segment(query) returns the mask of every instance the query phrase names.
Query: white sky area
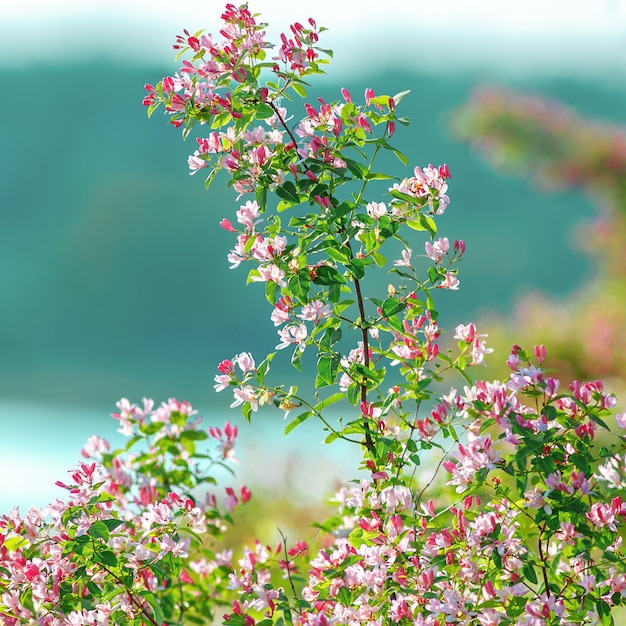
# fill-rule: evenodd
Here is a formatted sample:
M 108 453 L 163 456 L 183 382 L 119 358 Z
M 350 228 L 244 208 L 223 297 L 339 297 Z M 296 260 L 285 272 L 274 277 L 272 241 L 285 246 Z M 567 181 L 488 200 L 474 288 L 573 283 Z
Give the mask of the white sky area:
M 385 67 L 415 67 L 436 73 L 481 70 L 515 74 L 600 76 L 622 81 L 626 72 L 626 0 L 389 0 L 385 2 L 365 0 L 319 0 L 305 3 L 294 0 L 251 0 L 249 7 L 271 25 L 270 32 L 275 36 L 293 21 L 303 21 L 310 17 L 330 29 L 319 44 L 335 50 L 334 73 L 365 71 L 374 64 Z M 172 65 L 173 54 L 171 44 L 183 28 L 217 33 L 224 1 L 206 0 L 1 0 L 0 5 L 0 64 L 17 66 L 45 60 L 111 58 L 142 64 Z

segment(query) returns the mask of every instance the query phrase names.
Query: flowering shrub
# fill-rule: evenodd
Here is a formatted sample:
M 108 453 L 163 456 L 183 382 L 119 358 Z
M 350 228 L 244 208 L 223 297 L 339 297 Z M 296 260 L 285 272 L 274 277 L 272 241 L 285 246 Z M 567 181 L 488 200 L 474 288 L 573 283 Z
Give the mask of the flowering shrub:
M 188 403 L 170 400 L 155 409 L 153 402 L 145 399 L 140 407 L 123 400 L 118 403 L 119 413 L 112 414 L 129 443 L 123 449 L 111 450 L 107 440 L 92 436 L 80 453 L 86 460 L 70 473 L 69 483 L 56 483 L 67 492 L 65 500 L 57 499 L 45 509 L 32 508 L 22 517 L 16 508 L 0 518 L 0 555 L 1 581 L 0 618 L 2 625 L 39 624 L 43 626 L 97 624 L 156 624 L 211 620 L 215 610 L 226 602 L 226 581 L 231 568 L 232 553 L 214 553 L 209 540 L 221 538 L 233 509 L 250 498 L 250 491 L 243 485 L 237 493 L 229 486 L 223 499 L 208 491 L 200 503 L 193 494 L 197 487 L 215 484 L 211 471 L 231 461 L 238 430 L 227 422 L 223 428 L 200 429 L 201 419 Z M 203 450 L 205 443 L 215 443 L 216 450 Z
M 581 378 L 601 376 L 621 391 L 626 373 L 626 334 L 623 330 L 623 320 L 626 313 L 626 249 L 623 244 L 626 231 L 626 128 L 585 118 L 558 102 L 536 96 L 522 95 L 494 88 L 479 90 L 453 117 L 454 126 L 459 137 L 472 143 L 496 167 L 532 176 L 533 182 L 543 188 L 579 188 L 598 207 L 598 215 L 580 230 L 577 245 L 591 255 L 595 268 L 592 277 L 577 292 L 562 300 L 536 293 L 521 297 L 511 321 L 498 323 L 491 321 L 490 330 L 492 345 L 508 345 L 512 336 L 518 341 L 528 341 L 538 337 L 550 344 L 551 361 L 566 377 Z
M 375 168 L 378 153 L 391 150 L 406 167 L 406 158 L 389 143 L 398 125 L 408 122 L 395 113 L 404 95 L 379 95 L 367 88 L 361 102 L 344 89 L 339 101 L 304 105 L 305 117 L 294 122 L 280 102 L 293 96 L 306 97 L 305 77 L 321 72 L 324 51 L 316 46 L 322 29 L 313 21 L 293 24 L 275 49 L 265 38 L 264 25 L 246 8 L 228 4 L 219 38 L 184 32 L 175 45 L 186 58 L 179 74 L 147 87 L 149 112 L 163 106 L 172 123 L 189 136 L 194 126 L 202 131 L 189 164 L 192 174 L 207 169 L 207 185 L 223 170 L 242 200 L 234 220 L 224 216 L 220 226 L 232 236 L 231 267 L 249 263 L 248 282 L 262 283 L 278 338 L 275 350 L 260 361 L 245 352 L 219 363 L 215 390 L 232 392 L 232 403 L 249 421 L 262 404 L 274 405 L 287 419 L 287 433 L 310 418 L 319 419 L 328 443 L 342 439 L 361 450 L 364 477 L 337 493 L 337 516 L 316 525 L 326 536 L 322 550 L 311 550 L 308 536 L 269 547 L 259 540 L 234 560 L 213 550 L 210 539 L 223 530 L 228 510 L 250 497 L 248 489 L 229 489 L 221 509 L 213 495 L 199 506 L 192 491 L 211 481 L 203 462 L 223 463 L 231 457 L 236 433 L 231 426 L 201 430 L 188 405 L 173 401 L 157 410 L 121 402 L 117 417 L 134 453 L 109 452 L 103 440 L 93 440 L 85 451 L 90 460 L 73 473 L 67 503 L 52 504 L 47 523 L 43 512 L 3 517 L 2 566 L 6 574 L 0 610 L 6 623 L 83 624 L 134 623 L 211 623 L 225 603 L 224 622 L 232 626 L 299 624 L 528 625 L 611 624 L 614 609 L 625 602 L 626 576 L 620 531 L 626 518 L 624 413 L 613 417 L 616 400 L 599 381 L 572 383 L 566 391 L 544 366 L 545 348 L 537 345 L 532 354 L 515 345 L 508 358 L 509 380 L 473 383 L 468 374 L 492 351 L 473 322 L 455 327 L 455 349 L 443 349 L 434 298 L 437 289 L 458 289 L 457 265 L 466 245 L 437 235 L 437 218 L 449 207 L 447 166 L 427 166 L 399 179 Z M 313 393 L 271 379 L 271 363 L 288 349 L 294 368 L 308 371 L 314 358 Z M 384 294 L 365 296 L 366 276 L 376 267 L 389 267 L 392 280 Z M 220 453 L 207 456 L 196 445 L 211 438 L 219 442 Z M 438 391 L 447 374 L 455 374 L 463 390 Z M 400 257 L 388 264 L 391 240 L 403 245 Z M 423 237 L 423 252 L 416 253 L 417 237 Z M 383 202 L 380 181 L 389 189 Z

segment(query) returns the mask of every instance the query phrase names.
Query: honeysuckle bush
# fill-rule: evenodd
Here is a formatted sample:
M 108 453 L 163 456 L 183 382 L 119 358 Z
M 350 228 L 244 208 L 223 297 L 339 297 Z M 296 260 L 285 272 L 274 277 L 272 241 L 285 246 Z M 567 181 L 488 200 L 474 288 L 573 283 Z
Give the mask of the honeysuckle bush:
M 475 92 L 468 102 L 454 113 L 452 120 L 457 137 L 469 142 L 498 169 L 531 177 L 533 186 L 548 190 L 573 189 L 583 191 L 597 211 L 592 221 L 579 228 L 577 246 L 590 256 L 595 270 L 581 287 L 569 297 L 557 299 L 549 294 L 533 293 L 522 296 L 509 319 L 490 320 L 490 345 L 508 346 L 512 335 L 521 343 L 535 337 L 550 345 L 551 362 L 557 366 L 562 375 L 578 379 L 600 376 L 621 392 L 626 378 L 626 334 L 623 328 L 623 320 L 626 313 L 626 249 L 623 244 L 626 233 L 626 127 L 587 118 L 559 102 L 536 95 L 522 94 L 495 88 L 483 89 Z
M 33 507 L 23 516 L 16 508 L 0 518 L 0 623 L 7 625 L 28 624 L 52 625 L 189 623 L 211 621 L 217 608 L 227 603 L 225 582 L 232 567 L 232 553 L 214 549 L 232 519 L 233 510 L 250 499 L 250 491 L 246 486 L 212 489 L 217 471 L 231 468 L 238 429 L 227 422 L 223 427 L 201 428 L 201 419 L 189 403 L 172 399 L 157 406 L 146 398 L 139 406 L 122 399 L 113 417 L 128 440 L 123 448 L 113 450 L 107 440 L 97 436 L 91 437 L 80 452 L 85 460 L 69 473 L 69 480 L 56 482 L 67 493 L 43 509 Z M 197 487 L 202 485 L 202 497 L 198 498 Z
M 490 350 L 474 323 L 459 322 L 454 331 L 454 348 L 444 348 L 435 300 L 437 290 L 459 288 L 458 267 L 466 245 L 437 234 L 437 218 L 448 208 L 448 166 L 411 167 L 391 142 L 397 126 L 408 122 L 396 112 L 405 94 L 381 95 L 368 88 L 361 100 L 344 89 L 336 103 L 313 99 L 301 108 L 291 98 L 307 98 L 308 79 L 320 73 L 330 54 L 317 45 L 322 29 L 313 21 L 293 24 L 274 47 L 266 40 L 265 25 L 244 6 L 226 5 L 218 37 L 185 31 L 174 46 L 185 56 L 180 72 L 149 87 L 145 102 L 151 114 L 161 106 L 187 138 L 197 131 L 195 152 L 189 158 L 190 173 L 204 173 L 208 186 L 221 171 L 239 195 L 239 209 L 220 223 L 234 243 L 228 259 L 233 269 L 248 264 L 248 282 L 261 284 L 278 337 L 274 350 L 260 359 L 245 351 L 219 362 L 215 390 L 232 393 L 232 402 L 251 423 L 260 405 L 272 406 L 288 432 L 309 419 L 318 420 L 328 445 L 340 440 L 360 451 L 360 478 L 336 493 L 337 514 L 294 537 L 281 537 L 277 546 L 260 539 L 235 554 L 220 552 L 218 540 L 231 521 L 230 511 L 251 497 L 247 487 L 227 487 L 223 500 L 212 483 L 215 467 L 231 461 L 237 432 L 231 425 L 203 427 L 189 405 L 172 400 L 158 408 L 121 401 L 115 417 L 130 438 L 126 449 L 111 451 L 104 439 L 91 439 L 83 452 L 87 460 L 71 473 L 66 499 L 22 516 L 16 510 L 1 518 L 0 560 L 3 574 L 0 615 L 6 624 L 178 624 L 223 622 L 232 626 L 300 624 L 527 625 L 610 624 L 626 593 L 623 545 L 626 414 L 615 414 L 616 400 L 599 381 L 560 383 L 545 365 L 546 349 L 513 347 L 506 361 L 511 375 L 503 381 L 471 380 Z M 285 356 L 311 380 L 312 390 L 272 378 L 271 363 Z M 391 272 L 385 293 L 370 293 L 367 278 L 378 268 Z M 379 171 L 377 157 L 388 150 L 398 157 L 401 176 Z M 322 549 L 312 548 L 314 532 L 322 536 Z

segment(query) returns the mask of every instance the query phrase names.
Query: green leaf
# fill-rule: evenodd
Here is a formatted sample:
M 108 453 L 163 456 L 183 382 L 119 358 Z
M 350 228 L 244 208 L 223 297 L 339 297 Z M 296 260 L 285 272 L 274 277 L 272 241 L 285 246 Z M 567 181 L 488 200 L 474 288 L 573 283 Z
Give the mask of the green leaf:
M 267 104 L 263 103 L 257 108 L 255 115 L 256 119 L 262 120 L 267 119 L 273 116 L 274 112 L 272 108 Z
M 357 373 L 365 379 L 373 381 L 377 386 L 385 378 L 386 371 L 383 367 L 379 370 L 375 371 L 364 365 L 359 363 L 354 363 L 352 367 Z
M 348 249 L 333 242 L 333 245 L 329 246 L 326 250 L 327 255 L 334 260 L 344 264 L 348 263 L 350 260 L 350 252 Z
M 209 189 L 209 188 L 216 176 L 218 171 L 217 169 L 213 169 L 212 172 L 211 170 L 205 180 L 205 189 Z
M 117 559 L 115 555 L 112 551 L 108 550 L 103 550 L 101 551 L 96 551 L 94 555 L 94 559 L 99 563 L 103 564 L 110 567 L 115 567 L 117 564 Z
M 426 293 L 426 305 L 427 309 L 431 312 L 431 316 L 434 312 L 436 315 L 436 311 L 433 299 L 431 294 L 429 290 Z M 434 316 L 435 318 L 436 320 L 436 316 Z
M 256 189 L 256 200 L 260 208 L 260 211 L 263 212 L 266 206 L 267 202 L 267 188 L 259 185 Z
M 613 619 L 611 616 L 611 609 L 609 605 L 605 601 L 598 599 L 596 602 L 596 607 L 598 614 L 600 617 L 602 626 L 613 626 Z
M 302 351 L 297 348 L 293 352 L 292 356 L 291 361 L 292 366 L 299 371 L 301 371 L 301 369 Z
M 251 422 L 251 418 L 252 410 L 251 404 L 248 402 L 246 402 L 242 404 L 242 408 L 241 408 L 244 419 L 249 423 Z
M 276 301 L 276 297 L 277 283 L 272 280 L 268 280 L 265 284 L 265 292 L 266 300 L 272 305 L 274 305 Z
M 3 546 L 9 551 L 14 551 L 19 549 L 23 547 L 29 543 L 24 537 L 18 536 L 12 536 L 3 541 Z
M 354 304 L 354 300 L 345 300 L 336 304 L 334 308 L 335 315 L 340 316 L 343 311 L 347 309 Z
M 319 346 L 330 349 L 334 345 L 340 341 L 342 336 L 342 332 L 340 327 L 331 327 L 327 328 L 321 341 Z
M 386 180 L 393 179 L 394 177 L 390 175 L 383 173 L 375 172 L 367 173 L 366 180 Z
M 351 159 L 344 159 L 347 165 L 349 170 L 353 175 L 356 178 L 360 180 L 366 179 L 369 173 L 367 167 L 360 163 Z
M 599 417 L 593 413 L 592 412 L 589 416 L 592 421 L 593 421 L 604 428 L 605 430 L 610 432 L 610 429 L 606 423 Z
M 360 400 L 360 386 L 355 382 L 349 386 L 348 391 L 348 400 L 354 407 L 358 404 Z
M 285 431 L 285 435 L 289 434 L 293 430 L 313 415 L 314 415 L 313 411 L 309 410 L 301 414 L 294 419 L 286 426 Z
M 396 149 L 391 149 L 394 154 L 400 161 L 404 166 L 408 166 L 408 159 L 403 153 Z
M 381 95 L 371 98 L 370 101 L 371 103 L 377 106 L 388 106 L 389 101 L 390 97 L 387 95 Z
M 332 304 L 338 303 L 341 297 L 341 288 L 340 284 L 333 284 L 328 286 L 328 296 L 329 302 L 334 303 Z
M 365 269 L 363 261 L 358 259 L 354 259 L 346 264 L 351 274 L 356 280 L 360 280 L 364 278 L 365 274 Z
M 335 354 L 331 356 L 322 355 L 318 360 L 317 367 L 317 375 L 315 381 L 315 387 L 318 388 L 333 385 L 335 381 L 340 362 L 339 355 Z
M 410 94 L 411 90 L 406 90 L 398 93 L 394 96 L 393 97 L 394 102 L 396 105 L 400 103 L 408 94 Z
M 347 395 L 343 392 L 338 392 L 326 398 L 314 406 L 316 411 L 320 412 L 333 404 L 342 400 L 346 399 Z
M 388 318 L 405 309 L 407 305 L 406 302 L 396 297 L 386 299 L 383 303 L 382 310 L 382 317 Z
M 337 219 L 342 217 L 350 213 L 355 207 L 355 203 L 345 201 L 332 209 L 332 215 L 333 219 Z
M 165 621 L 165 617 L 162 610 L 160 606 L 159 598 L 154 594 L 150 592 L 142 592 L 140 595 L 147 601 L 152 611 L 154 620 L 156 623 L 161 624 Z
M 378 267 L 385 267 L 386 263 L 386 259 L 383 255 L 379 253 L 374 251 L 370 255 Z
M 534 567 L 531 563 L 528 562 L 523 565 L 522 572 L 523 577 L 525 578 L 533 584 L 537 584 L 538 580 Z
M 92 524 L 87 533 L 89 537 L 96 538 L 102 538 L 105 542 L 108 541 L 110 535 L 109 530 L 104 522 L 97 520 Z
M 110 518 L 110 519 L 103 520 L 103 522 L 106 526 L 109 531 L 112 531 L 124 524 L 124 521 L 119 519 L 114 518 Z M 207 435 L 203 432 L 202 432 L 198 434 L 205 435 Z
M 263 385 L 265 376 L 270 369 L 270 365 L 276 353 L 275 352 L 267 355 L 267 358 L 258 366 L 256 370 L 257 378 L 257 382 L 261 385 Z
M 325 265 L 321 265 L 316 268 L 314 282 L 316 284 L 322 285 L 345 284 L 346 280 L 344 276 L 338 272 L 335 268 Z
M 298 271 L 298 273 L 290 277 L 288 284 L 289 290 L 298 301 L 302 304 L 306 304 L 308 301 L 308 294 L 310 287 L 310 278 L 309 271 L 305 268 Z
M 297 82 L 293 82 L 295 83 L 292 83 L 292 89 L 302 98 L 306 98 L 307 94 L 306 90 L 302 84 Z
M 293 182 L 289 181 L 285 181 L 282 185 L 277 187 L 275 191 L 276 195 L 282 199 L 287 201 L 293 204 L 300 204 L 300 199 L 297 190 Z
M 202 441 L 207 440 L 208 436 L 206 432 L 198 430 L 197 431 L 191 430 L 184 430 L 180 435 L 180 439 L 183 440 Z

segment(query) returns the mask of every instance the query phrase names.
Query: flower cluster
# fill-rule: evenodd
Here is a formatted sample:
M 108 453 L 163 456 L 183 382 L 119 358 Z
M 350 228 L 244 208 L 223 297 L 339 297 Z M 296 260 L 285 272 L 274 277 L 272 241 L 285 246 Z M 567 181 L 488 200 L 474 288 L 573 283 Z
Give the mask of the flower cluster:
M 556 394 L 559 383 L 529 361 L 529 355 L 515 345 L 516 364 L 508 382 L 479 382 L 460 393 L 453 390 L 431 413 L 431 436 L 414 440 L 386 434 L 379 461 L 369 477 L 337 493 L 338 512 L 324 527 L 332 532 L 335 540 L 312 557 L 294 621 L 299 624 L 345 623 L 434 625 L 439 624 L 541 626 L 568 623 L 592 624 L 607 623 L 614 607 L 622 603 L 626 561 L 621 536 L 626 520 L 626 500 L 614 490 L 624 488 L 626 439 L 606 424 L 616 400 L 596 382 L 572 383 L 568 394 Z M 450 501 L 438 473 L 411 481 L 414 470 L 411 460 L 421 447 L 422 451 L 439 449 L 443 455 L 440 464 L 450 476 L 447 483 L 463 495 Z M 264 586 L 264 597 L 276 600 L 263 606 L 264 615 L 274 620 L 285 607 L 283 587 Z M 240 586 L 239 610 L 247 619 L 257 614 L 252 608 L 258 601 L 258 591 Z M 605 452 L 597 454 L 593 441 L 598 430 L 605 434 Z M 454 457 L 446 459 L 446 441 L 453 440 Z M 539 346 L 535 352 L 545 359 L 545 348 Z M 239 623 L 233 614 L 226 623 Z
M 160 623 L 174 619 L 175 614 L 210 615 L 223 600 L 231 559 L 213 552 L 209 542 L 222 536 L 227 514 L 240 502 L 231 486 L 226 489 L 223 504 L 218 505 L 217 496 L 204 491 L 211 480 L 210 468 L 231 459 L 238 430 L 227 423 L 223 429 L 211 427 L 208 432 L 200 428 L 201 419 L 189 404 L 172 399 L 156 407 L 150 399 L 137 406 L 122 398 L 113 417 L 129 440 L 126 450 L 112 450 L 107 440 L 92 436 L 81 452 L 85 460 L 69 473 L 69 481 L 56 483 L 67 493 L 43 509 L 32 508 L 23 516 L 16 508 L 0 518 L 0 566 L 3 572 L 0 601 L 0 619 L 5 625 L 38 624 L 46 626 Z M 220 440 L 220 454 L 214 459 L 196 445 L 211 439 Z M 240 491 L 241 503 L 250 499 L 250 491 L 244 485 Z
M 282 34 L 277 56 L 268 59 L 267 53 L 274 46 L 266 39 L 265 26 L 244 6 L 228 5 L 222 16 L 223 23 L 219 38 L 203 33 L 192 35 L 187 31 L 178 37 L 174 47 L 180 54 L 191 53 L 191 59 L 185 59 L 178 73 L 164 78 L 155 85 L 146 84 L 147 93 L 143 102 L 150 114 L 161 105 L 169 115 L 171 123 L 188 135 L 195 124 L 209 125 L 217 130 L 197 139 L 198 149 L 187 159 L 192 174 L 209 167 L 208 184 L 219 168 L 227 171 L 233 178 L 232 184 L 240 194 L 251 192 L 258 184 L 270 189 L 282 181 L 284 174 L 282 168 L 296 161 L 295 140 L 286 122 L 285 111 L 278 103 L 291 89 L 300 94 L 304 93 L 304 77 L 320 72 L 320 49 L 316 46 L 321 30 L 311 18 L 306 27 L 297 22 L 291 25 L 289 35 Z M 273 75 L 274 80 L 265 82 L 267 71 Z M 263 124 L 251 126 L 255 120 Z
M 84 460 L 61 485 L 69 494 L 43 511 L 11 512 L 0 519 L 0 567 L 4 574 L 0 604 L 3 624 L 77 625 L 214 623 L 219 609 L 227 626 L 325 626 L 329 624 L 425 626 L 550 626 L 612 624 L 616 608 L 626 604 L 626 561 L 622 538 L 626 516 L 626 414 L 613 415 L 617 402 L 600 381 L 573 382 L 566 391 L 545 367 L 546 347 L 536 346 L 533 357 L 516 344 L 506 359 L 510 372 L 505 380 L 472 382 L 467 369 L 482 364 L 491 350 L 473 323 L 455 326 L 456 348 L 444 346 L 434 299 L 437 289 L 458 289 L 457 268 L 466 244 L 437 236 L 437 219 L 448 206 L 448 166 L 416 168 L 412 177 L 401 179 L 373 169 L 380 151 L 391 151 L 406 166 L 406 158 L 388 142 L 396 131 L 396 110 L 406 92 L 391 97 L 366 89 L 362 105 L 344 88 L 341 101 L 304 106 L 306 116 L 291 127 L 279 100 L 288 91 L 305 98 L 304 76 L 319 72 L 316 21 L 293 24 L 270 62 L 264 27 L 246 7 L 226 5 L 219 41 L 201 34 L 180 36 L 175 47 L 191 55 L 177 74 L 148 89 L 149 112 L 163 104 L 173 123 L 188 134 L 196 121 L 213 129 L 189 159 L 191 170 L 225 171 L 238 194 L 255 193 L 236 212 L 236 224 L 224 217 L 221 228 L 237 237 L 228 259 L 232 268 L 252 262 L 247 282 L 262 284 L 279 337 L 276 352 L 291 347 L 293 367 L 304 369 L 303 352 L 315 351 L 314 390 L 266 383 L 275 351 L 259 363 L 246 351 L 219 363 L 215 391 L 233 390 L 232 404 L 249 420 L 260 405 L 272 403 L 286 414 L 299 408 L 286 433 L 313 417 L 321 422 L 328 444 L 338 440 L 359 448 L 361 478 L 337 493 L 338 513 L 316 527 L 323 532 L 322 549 L 284 537 L 274 549 L 258 539 L 236 559 L 232 550 L 219 550 L 214 542 L 225 529 L 232 510 L 252 497 L 247 486 L 225 486 L 223 500 L 202 487 L 215 483 L 211 469 L 233 461 L 238 429 L 229 423 L 203 431 L 200 418 L 188 403 L 171 400 L 157 407 L 147 399 L 139 406 L 122 399 L 114 416 L 129 442 L 125 450 L 112 451 L 105 439 L 91 438 L 83 451 Z M 405 247 L 389 271 L 394 280 L 380 296 L 366 294 L 366 274 L 388 265 L 385 255 L 394 239 Z M 413 259 L 406 228 L 423 235 L 423 263 Z M 441 385 L 449 373 L 460 375 L 464 390 L 441 394 Z M 393 181 L 383 202 L 371 181 Z M 204 440 L 216 446 L 213 452 L 198 448 Z

